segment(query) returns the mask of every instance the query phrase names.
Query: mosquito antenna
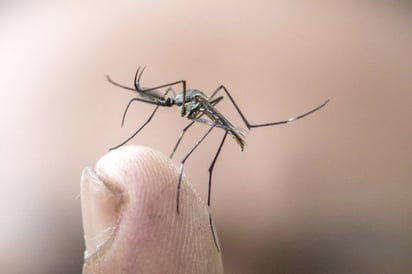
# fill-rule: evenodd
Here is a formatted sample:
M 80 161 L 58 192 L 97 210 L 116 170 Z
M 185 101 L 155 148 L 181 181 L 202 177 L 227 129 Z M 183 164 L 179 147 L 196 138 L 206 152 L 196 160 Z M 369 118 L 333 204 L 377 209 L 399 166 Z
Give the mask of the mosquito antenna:
M 139 85 L 140 87 L 140 81 L 143 73 L 146 67 L 145 65 L 140 72 L 140 73 L 139 75 L 139 71 L 141 67 L 142 66 L 139 66 L 136 72 L 135 77 L 134 83 L 136 90 L 139 90 L 140 89 Z
M 172 158 L 174 155 L 183 137 L 188 129 L 196 122 L 198 121 L 194 120 L 184 127 L 173 149 L 173 150 L 170 155 L 169 158 Z M 213 106 L 219 103 L 223 98 L 223 96 L 218 97 L 210 101 L 210 104 Z M 199 118 L 204 115 L 204 112 L 197 117 Z
M 136 73 L 135 74 L 134 81 L 134 85 L 137 91 L 138 88 L 137 81 L 137 80 L 140 68 L 142 67 L 140 65 L 137 69 Z
M 141 71 L 139 76 L 137 80 L 137 83 L 140 83 L 141 78 L 143 73 L 146 68 L 146 67 L 145 65 L 142 69 L 142 71 Z

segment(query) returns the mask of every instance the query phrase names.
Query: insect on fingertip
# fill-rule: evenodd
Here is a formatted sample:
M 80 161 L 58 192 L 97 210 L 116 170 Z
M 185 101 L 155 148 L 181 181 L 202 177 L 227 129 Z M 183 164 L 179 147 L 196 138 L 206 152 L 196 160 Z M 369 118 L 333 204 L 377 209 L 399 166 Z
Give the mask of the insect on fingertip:
M 121 144 L 109 150 L 115 149 L 125 144 L 140 132 L 150 121 L 159 107 L 167 107 L 178 106 L 182 117 L 185 117 L 191 121 L 183 130 L 171 153 L 170 158 L 174 155 L 186 131 L 195 123 L 201 123 L 210 126 L 209 130 L 204 134 L 185 156 L 181 162 L 178 179 L 176 201 L 176 212 L 180 215 L 180 190 L 183 171 L 184 163 L 211 131 L 215 127 L 223 130 L 225 134 L 222 140 L 209 168 L 208 205 L 210 209 L 211 186 L 213 169 L 227 135 L 230 134 L 235 140 L 243 151 L 246 143 L 245 138 L 247 131 L 236 127 L 215 107 L 220 101 L 224 99 L 224 96 L 215 97 L 218 92 L 224 92 L 239 115 L 245 125 L 248 129 L 278 125 L 296 121 L 317 111 L 326 105 L 330 100 L 329 98 L 321 105 L 307 112 L 291 118 L 284 120 L 266 123 L 256 124 L 249 123 L 225 86 L 221 85 L 213 92 L 211 96 L 208 96 L 201 91 L 196 89 L 186 89 L 186 80 L 182 80 L 156 86 L 149 88 L 140 88 L 140 81 L 146 66 L 142 67 L 139 66 L 134 77 L 134 87 L 125 86 L 112 80 L 109 75 L 105 75 L 109 82 L 118 87 L 136 92 L 137 96 L 130 100 L 124 112 L 122 122 L 122 128 L 127 111 L 131 103 L 135 101 L 140 101 L 157 106 L 144 124 L 131 136 Z M 217 250 L 220 251 L 212 223 L 210 218 L 210 224 Z M 182 85 L 182 92 L 177 94 L 173 91 L 172 87 L 177 85 Z M 162 95 L 154 92 L 163 88 L 167 88 L 166 92 Z M 206 117 L 207 119 L 201 118 Z

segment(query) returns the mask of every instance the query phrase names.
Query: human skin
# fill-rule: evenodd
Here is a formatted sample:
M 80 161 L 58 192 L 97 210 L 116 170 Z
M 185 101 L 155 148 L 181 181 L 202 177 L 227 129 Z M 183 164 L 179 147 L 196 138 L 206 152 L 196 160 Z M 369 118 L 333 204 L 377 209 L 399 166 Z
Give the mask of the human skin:
M 147 147 L 135 146 L 126 146 L 110 152 L 101 158 L 97 163 L 95 168 L 87 168 L 83 171 L 81 186 L 81 196 L 84 234 L 86 247 L 83 273 L 223 273 L 221 254 L 216 248 L 209 224 L 208 209 L 188 181 L 183 176 L 180 199 L 180 214 L 176 213 L 176 191 L 178 172 L 173 163 L 164 155 Z

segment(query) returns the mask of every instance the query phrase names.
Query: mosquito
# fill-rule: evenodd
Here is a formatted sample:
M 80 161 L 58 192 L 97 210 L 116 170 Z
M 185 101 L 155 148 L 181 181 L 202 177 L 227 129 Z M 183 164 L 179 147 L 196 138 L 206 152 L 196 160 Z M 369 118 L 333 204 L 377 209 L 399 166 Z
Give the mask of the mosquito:
M 128 138 L 120 144 L 110 149 L 111 150 L 119 148 L 128 142 L 138 134 L 151 120 L 157 111 L 159 107 L 170 107 L 175 106 L 179 107 L 180 115 L 192 121 L 184 127 L 169 157 L 172 158 L 179 146 L 182 139 L 189 128 L 196 123 L 202 123 L 208 125 L 209 129 L 197 142 L 180 162 L 180 166 L 178 178 L 176 201 L 176 213 L 180 214 L 180 192 L 183 172 L 185 163 L 187 160 L 214 128 L 221 128 L 224 132 L 223 137 L 208 170 L 209 175 L 207 205 L 209 209 L 209 222 L 212 232 L 214 242 L 218 251 L 220 251 L 215 234 L 210 208 L 211 200 L 212 175 L 215 164 L 219 156 L 224 143 L 228 134 L 233 138 L 243 152 L 245 145 L 245 136 L 246 130 L 241 128 L 235 127 L 215 106 L 224 99 L 224 96 L 216 96 L 221 90 L 227 96 L 249 131 L 254 128 L 284 124 L 298 120 L 317 111 L 325 106 L 329 102 L 329 98 L 323 103 L 315 108 L 307 112 L 286 120 L 257 124 L 253 124 L 248 121 L 227 89 L 224 85 L 220 85 L 209 97 L 201 91 L 196 89 L 187 89 L 186 80 L 182 80 L 156 86 L 149 88 L 141 87 L 140 83 L 142 75 L 145 69 L 139 66 L 134 77 L 134 87 L 129 87 L 114 81 L 108 76 L 106 76 L 107 80 L 112 84 L 118 87 L 136 92 L 137 96 L 129 101 L 124 111 L 121 124 L 123 128 L 126 115 L 131 104 L 138 101 L 154 105 L 156 106 L 147 120 Z M 177 94 L 171 87 L 181 85 L 183 91 Z M 163 95 L 158 89 L 167 88 Z

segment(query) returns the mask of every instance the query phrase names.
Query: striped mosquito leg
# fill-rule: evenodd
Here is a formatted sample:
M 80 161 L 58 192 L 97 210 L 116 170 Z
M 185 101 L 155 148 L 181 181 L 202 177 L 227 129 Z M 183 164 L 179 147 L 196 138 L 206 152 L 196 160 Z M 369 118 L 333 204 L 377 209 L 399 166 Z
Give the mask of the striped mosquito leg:
M 211 126 L 205 134 L 195 145 L 190 151 L 183 159 L 180 166 L 179 173 L 177 189 L 176 204 L 176 210 L 179 215 L 180 213 L 179 207 L 180 195 L 180 190 L 181 186 L 182 178 L 184 167 L 184 165 L 186 161 L 189 157 L 203 141 L 212 130 L 214 127 L 215 126 Z
M 171 154 L 170 154 L 169 158 L 172 158 L 174 155 L 177 149 L 180 144 L 180 143 L 186 132 L 195 122 L 199 122 L 195 119 L 193 121 L 184 127 L 178 139 L 178 140 L 175 145 Z M 210 101 L 210 104 L 213 106 L 219 103 L 223 98 L 224 97 L 219 97 Z M 203 116 L 203 112 L 202 114 L 198 117 L 202 117 Z
M 225 133 L 221 142 L 214 158 L 209 168 L 209 177 L 208 194 L 208 198 L 207 203 L 209 210 L 209 222 L 215 245 L 218 251 L 220 252 L 220 248 L 218 244 L 215 230 L 213 225 L 211 211 L 210 207 L 211 199 L 211 198 L 212 176 L 214 167 L 217 159 L 220 153 L 228 133 L 226 130 Z
M 185 126 L 182 131 L 178 139 L 178 140 L 175 145 L 172 152 L 169 157 L 170 158 L 172 158 L 174 155 L 178 147 L 179 146 L 182 139 L 186 132 L 195 122 L 196 121 L 192 121 L 192 122 Z
M 277 121 L 273 122 L 257 124 L 253 124 L 249 123 L 249 122 L 241 111 L 239 107 L 227 89 L 224 85 L 220 85 L 212 94 L 209 98 L 213 98 L 219 91 L 223 90 L 226 94 L 235 108 L 238 113 L 241 117 L 244 123 L 247 127 L 249 129 L 253 128 L 270 126 L 284 124 L 298 120 L 315 112 L 324 107 L 330 100 L 328 99 L 323 103 L 315 108 L 304 113 L 290 118 L 286 120 Z
M 151 120 L 157 111 L 159 107 L 159 105 L 157 105 L 145 123 L 137 130 L 127 139 L 125 141 L 118 145 L 109 149 L 109 150 L 113 150 L 118 148 L 122 146 L 128 142 L 138 134 Z

